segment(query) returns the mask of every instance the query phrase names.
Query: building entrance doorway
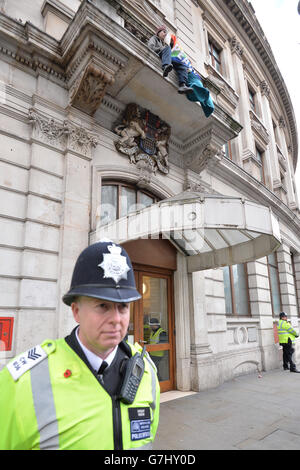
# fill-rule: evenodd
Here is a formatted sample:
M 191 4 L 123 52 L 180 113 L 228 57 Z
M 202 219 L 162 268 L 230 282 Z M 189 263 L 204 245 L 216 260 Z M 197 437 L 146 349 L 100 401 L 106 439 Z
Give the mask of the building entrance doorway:
M 173 283 L 173 270 L 159 266 L 140 264 L 134 261 L 142 259 L 137 256 L 138 241 L 134 251 L 124 244 L 124 246 L 132 260 L 134 269 L 137 288 L 142 295 L 140 300 L 131 304 L 130 323 L 128 334 L 128 340 L 132 343 L 136 342 L 146 349 L 157 368 L 161 391 L 164 392 L 175 388 L 175 340 L 174 336 L 175 330 L 174 320 Z M 147 246 L 147 240 L 143 240 L 143 246 L 150 248 L 149 242 Z M 153 240 L 152 243 L 157 241 L 156 247 L 164 240 Z M 143 260 L 148 260 L 144 250 Z M 161 261 L 157 264 L 164 264 Z M 175 263 L 176 261 L 176 251 L 175 253 Z M 170 267 L 170 258 L 168 263 Z M 174 270 L 174 262 L 172 266 Z

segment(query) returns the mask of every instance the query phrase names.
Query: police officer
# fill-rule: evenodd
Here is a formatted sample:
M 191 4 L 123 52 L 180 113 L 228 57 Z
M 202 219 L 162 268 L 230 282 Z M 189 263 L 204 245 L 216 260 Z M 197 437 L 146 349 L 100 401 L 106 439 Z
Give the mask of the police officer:
M 149 344 L 154 345 L 154 344 L 165 343 L 168 341 L 168 337 L 166 331 L 162 328 L 158 319 L 156 318 L 150 318 L 149 323 L 151 329 L 151 333 L 149 339 Z M 159 368 L 162 360 L 164 356 L 164 350 L 155 350 L 150 353 L 152 359 L 157 369 L 157 373 L 159 381 L 163 380 L 162 379 Z
M 280 319 L 278 325 L 278 332 L 279 342 L 283 349 L 283 366 L 284 370 L 290 369 L 290 372 L 300 373 L 296 368 L 296 366 L 292 359 L 292 357 L 294 350 L 293 345 L 293 341 L 298 337 L 298 333 L 292 328 L 290 324 L 287 320 L 287 316 L 285 312 L 281 312 L 279 316 Z
M 130 303 L 142 297 L 136 289 L 133 270 L 128 254 L 121 246 L 106 240 L 91 245 L 81 253 L 75 265 L 70 288 L 62 300 L 71 307 L 75 321 L 79 324 L 65 339 L 47 340 L 16 357 L 0 373 L 0 449 L 96 450 L 149 449 L 157 431 L 159 415 L 159 387 L 155 367 L 147 353 L 137 344 L 133 346 L 124 341 L 128 328 L 130 316 Z

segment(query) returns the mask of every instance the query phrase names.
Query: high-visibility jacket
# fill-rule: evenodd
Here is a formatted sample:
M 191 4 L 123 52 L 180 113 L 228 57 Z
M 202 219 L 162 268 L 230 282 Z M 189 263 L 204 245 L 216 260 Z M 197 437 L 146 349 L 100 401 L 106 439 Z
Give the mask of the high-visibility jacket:
M 144 356 L 145 370 L 133 403 L 129 405 L 121 402 L 109 395 L 86 365 L 68 345 L 64 339 L 48 340 L 14 359 L 0 372 L 0 450 L 34 450 L 38 449 L 51 450 L 101 450 L 150 448 L 157 430 L 159 415 L 159 385 L 154 367 L 148 355 Z M 139 345 L 130 346 L 133 355 L 142 350 Z
M 284 320 L 279 320 L 278 327 L 277 326 L 279 341 L 279 343 L 282 344 L 288 343 L 289 337 L 293 342 L 296 336 L 297 337 L 298 337 L 298 333 L 294 330 L 288 322 Z
M 149 340 L 149 344 L 158 344 L 160 341 L 160 335 L 161 333 L 165 333 L 165 331 L 164 329 L 160 327 L 155 331 L 151 331 L 150 337 Z M 159 350 L 161 351 L 151 351 L 151 356 L 162 357 L 164 354 L 164 350 Z

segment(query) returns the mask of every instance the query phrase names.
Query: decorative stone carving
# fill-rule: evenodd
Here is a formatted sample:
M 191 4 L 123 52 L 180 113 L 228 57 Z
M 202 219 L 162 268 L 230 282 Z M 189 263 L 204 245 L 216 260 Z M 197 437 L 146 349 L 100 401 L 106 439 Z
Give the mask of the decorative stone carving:
M 286 126 L 285 120 L 283 116 L 280 116 L 278 122 L 278 124 L 280 128 L 284 129 Z
M 120 136 L 119 140 L 115 142 L 116 149 L 129 157 L 131 163 L 136 164 L 138 169 L 143 173 L 142 181 L 150 181 L 149 177 L 158 170 L 167 175 L 169 171 L 168 154 L 168 143 L 171 131 L 170 126 L 148 110 L 142 108 L 134 103 L 127 105 L 124 116 L 123 123 L 116 126 L 114 130 Z
M 185 164 L 186 168 L 189 168 L 199 174 L 207 167 L 213 163 L 214 164 L 222 158 L 222 153 L 219 148 L 216 147 L 212 144 L 207 144 L 201 151 L 197 150 L 185 159 Z M 216 159 L 213 158 L 216 157 Z
M 34 108 L 29 108 L 28 118 L 29 122 L 33 125 L 34 133 L 34 137 L 50 145 L 61 147 L 61 148 L 65 146 L 69 132 L 69 128 L 67 120 L 61 123 L 56 122 L 53 118 L 47 118 L 40 115 Z
M 58 147 L 63 150 L 67 148 L 81 154 L 86 156 L 89 154 L 92 147 L 96 147 L 98 141 L 95 135 L 83 128 L 77 126 L 66 120 L 61 123 L 56 121 L 52 118 L 44 117 L 33 108 L 29 108 L 28 120 L 33 125 L 34 133 L 34 138 L 35 138 L 52 146 Z
M 262 81 L 260 84 L 260 88 L 261 90 L 262 96 L 266 96 L 269 100 L 270 96 L 270 88 L 267 82 L 266 81 Z
M 88 64 L 76 80 L 70 91 L 70 101 L 72 105 L 91 115 L 95 113 L 99 106 L 106 92 L 106 87 L 114 82 L 114 78 L 93 64 Z
M 88 155 L 90 153 L 91 149 L 96 147 L 98 143 L 98 140 L 95 135 L 89 132 L 85 129 L 81 127 L 76 127 L 70 123 L 68 124 L 69 134 L 69 140 L 68 144 L 69 148 L 76 152 L 84 155 Z
M 242 57 L 244 50 L 240 43 L 237 39 L 236 36 L 232 36 L 234 37 L 229 38 L 229 42 L 232 54 L 234 51 L 240 57 Z

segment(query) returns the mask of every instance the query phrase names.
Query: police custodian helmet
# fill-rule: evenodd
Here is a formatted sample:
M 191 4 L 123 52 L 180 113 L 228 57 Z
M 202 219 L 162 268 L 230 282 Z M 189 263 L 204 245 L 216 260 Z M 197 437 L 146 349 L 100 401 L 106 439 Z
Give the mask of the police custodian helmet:
M 69 291 L 64 295 L 62 301 L 69 306 L 74 301 L 77 296 L 87 296 L 115 302 L 129 302 L 137 300 L 142 297 L 136 288 L 134 273 L 130 259 L 124 248 L 114 242 L 107 240 L 102 240 L 91 245 L 81 252 L 77 260 L 74 269 Z

